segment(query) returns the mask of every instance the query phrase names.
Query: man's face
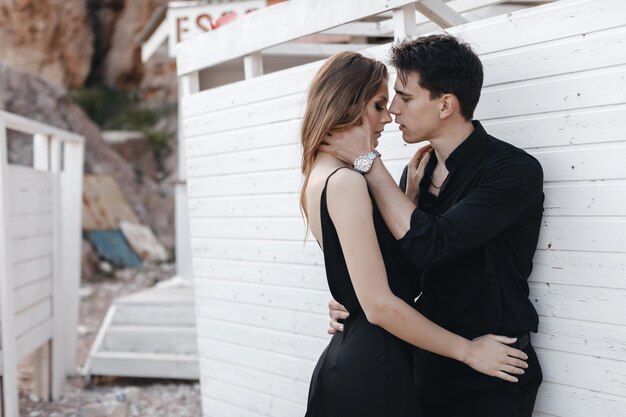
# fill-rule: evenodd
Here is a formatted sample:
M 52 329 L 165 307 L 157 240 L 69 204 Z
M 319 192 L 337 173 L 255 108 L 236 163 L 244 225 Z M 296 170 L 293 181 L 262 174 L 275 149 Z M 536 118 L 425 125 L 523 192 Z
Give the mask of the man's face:
M 394 87 L 396 94 L 388 111 L 395 116 L 395 122 L 398 124 L 403 135 L 403 140 L 407 143 L 417 143 L 429 140 L 436 137 L 442 121 L 440 117 L 442 104 L 439 99 L 431 100 L 429 91 L 422 88 L 419 84 L 419 75 L 413 71 L 408 75 L 406 85 L 397 77 Z

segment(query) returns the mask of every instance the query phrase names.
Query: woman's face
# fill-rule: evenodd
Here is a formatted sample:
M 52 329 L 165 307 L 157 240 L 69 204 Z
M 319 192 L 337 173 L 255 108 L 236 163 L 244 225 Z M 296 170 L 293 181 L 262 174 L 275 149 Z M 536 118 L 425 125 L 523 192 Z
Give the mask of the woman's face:
M 371 135 L 372 146 L 375 148 L 378 144 L 378 138 L 380 137 L 385 125 L 391 122 L 392 120 L 391 116 L 387 108 L 388 100 L 388 91 L 387 80 L 385 79 L 381 84 L 381 85 L 375 96 L 368 101 L 365 105 L 363 118 L 366 117 L 372 130 Z

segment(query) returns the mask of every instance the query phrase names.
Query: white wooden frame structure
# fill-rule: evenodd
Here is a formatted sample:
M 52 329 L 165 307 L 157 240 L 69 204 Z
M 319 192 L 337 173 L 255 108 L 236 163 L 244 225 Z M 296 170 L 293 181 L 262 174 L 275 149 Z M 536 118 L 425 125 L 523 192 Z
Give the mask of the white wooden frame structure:
M 461 21 L 441 1 L 320 0 L 288 2 L 265 9 L 212 33 L 193 38 L 179 46 L 177 64 L 183 90 L 182 109 L 203 403 L 204 416 L 286 416 L 303 415 L 309 379 L 316 360 L 328 341 L 325 332 L 328 295 L 319 247 L 309 238 L 303 245 L 304 229 L 298 208 L 300 150 L 298 130 L 305 103 L 306 89 L 321 62 L 264 75 L 258 62 L 263 50 L 308 34 L 343 28 L 364 17 L 393 11 L 395 37 L 414 34 L 413 7 L 427 7 L 433 21 L 455 25 Z M 546 199 L 543 225 L 530 283 L 532 300 L 540 315 L 540 333 L 531 335 L 545 373 L 534 417 L 626 417 L 626 203 L 626 21 L 626 3 L 619 0 L 563 0 L 546 5 L 447 29 L 475 47 L 485 67 L 485 84 L 476 115 L 491 134 L 527 150 L 541 162 L 544 170 Z M 237 57 L 246 57 L 247 80 L 200 92 L 199 71 Z M 388 168 L 398 178 L 413 149 L 403 143 L 396 126 L 385 131 L 379 145 Z M 369 55 L 386 61 L 389 44 L 366 49 Z
M 78 293 L 80 278 L 82 179 L 84 151 L 84 140 L 82 136 L 0 110 L 0 305 L 1 351 L 0 374 L 2 381 L 2 417 L 16 417 L 19 413 L 17 383 L 17 362 L 34 351 L 36 392 L 43 400 L 58 399 L 65 376 L 75 372 L 78 313 Z M 7 129 L 34 136 L 34 167 L 8 164 Z

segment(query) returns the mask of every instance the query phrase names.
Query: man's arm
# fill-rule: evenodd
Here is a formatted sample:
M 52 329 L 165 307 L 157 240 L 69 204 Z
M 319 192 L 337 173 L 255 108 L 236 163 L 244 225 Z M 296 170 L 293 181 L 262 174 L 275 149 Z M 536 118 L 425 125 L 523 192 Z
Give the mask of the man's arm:
M 438 216 L 429 215 L 418 209 L 414 210 L 410 217 L 410 227 L 404 236 L 400 238 L 400 243 L 407 253 L 409 258 L 416 267 L 422 268 L 450 260 L 482 245 L 518 221 L 523 213 L 534 204 L 541 204 L 543 200 L 543 173 L 540 165 L 533 157 L 521 152 L 510 152 L 496 159 L 486 170 L 482 182 L 464 198 L 443 214 Z M 386 221 L 394 210 L 393 201 L 387 202 L 384 206 L 388 212 L 384 212 L 377 198 L 384 198 L 386 190 L 379 190 L 378 194 L 374 193 L 381 212 Z M 373 186 L 382 186 L 381 182 Z

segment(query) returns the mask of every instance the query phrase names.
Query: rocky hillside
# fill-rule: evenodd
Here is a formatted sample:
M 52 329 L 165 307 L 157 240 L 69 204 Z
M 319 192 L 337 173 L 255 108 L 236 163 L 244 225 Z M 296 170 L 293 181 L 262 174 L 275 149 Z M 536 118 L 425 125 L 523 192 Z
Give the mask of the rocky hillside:
M 84 135 L 87 139 L 85 171 L 89 173 L 105 173 L 115 176 L 126 198 L 140 219 L 152 228 L 166 246 L 172 248 L 174 244 L 173 219 L 173 187 L 166 182 L 160 183 L 155 180 L 174 176 L 176 169 L 176 116 L 177 88 L 174 61 L 166 56 L 156 56 L 146 65 L 141 64 L 139 35 L 158 6 L 166 4 L 166 0 L 11 0 L 0 4 L 0 108 Z M 163 116 L 150 129 L 169 139 L 167 152 L 160 154 L 160 176 L 142 175 L 139 182 L 135 166 L 122 158 L 103 141 L 101 129 L 73 100 L 77 92 L 94 88 L 100 86 L 127 94 L 139 108 L 153 109 Z

